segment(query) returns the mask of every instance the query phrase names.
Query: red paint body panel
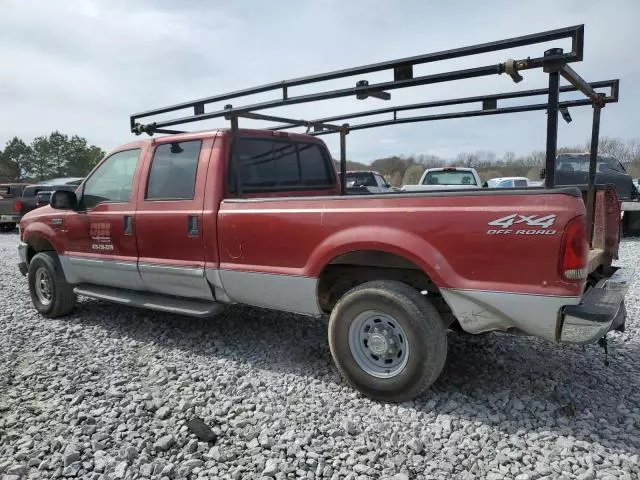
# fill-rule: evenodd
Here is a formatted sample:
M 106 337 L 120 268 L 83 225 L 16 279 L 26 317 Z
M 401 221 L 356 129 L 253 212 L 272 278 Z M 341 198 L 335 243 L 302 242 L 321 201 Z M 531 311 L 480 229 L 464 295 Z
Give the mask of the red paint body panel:
M 196 266 L 313 277 L 318 277 L 326 265 L 339 255 L 356 250 L 373 250 L 394 253 L 412 261 L 425 271 L 439 287 L 578 297 L 582 293 L 585 281 L 567 282 L 559 274 L 558 263 L 563 230 L 570 219 L 586 213 L 582 198 L 558 193 L 531 194 L 483 191 L 477 195 L 436 193 L 338 197 L 339 183 L 331 190 L 244 195 L 239 199 L 227 199 L 226 178 L 230 144 L 230 131 L 211 132 L 183 134 L 129 144 L 119 149 L 145 146 L 134 184 L 135 196 L 129 204 L 99 206 L 92 213 L 97 218 L 120 217 L 127 212 L 136 214 L 134 225 L 137 241 L 122 235 L 122 227 L 113 226 L 112 235 L 117 251 L 95 255 L 127 257 L 139 254 L 139 261 L 180 266 Z M 145 201 L 144 196 L 154 144 L 203 138 L 196 184 L 194 201 Z M 21 223 L 24 239 L 33 234 L 46 235 L 60 253 L 87 254 L 87 225 L 82 213 L 57 211 L 46 206 L 25 216 Z M 513 213 L 528 216 L 557 215 L 555 223 L 546 229 L 556 231 L 548 235 L 489 234 L 488 230 L 498 230 L 487 223 Z M 191 238 L 186 236 L 186 214 L 200 214 L 201 236 Z M 50 216 L 64 216 L 67 231 L 54 231 L 48 223 Z M 273 131 L 242 131 L 241 135 L 274 136 Z M 278 133 L 284 136 L 325 144 L 313 137 Z M 611 223 L 615 213 L 610 207 L 605 217 Z M 514 225 L 510 230 L 527 230 L 526 226 Z
M 341 254 L 357 250 L 378 250 L 397 254 L 411 260 L 423 269 L 439 287 L 559 295 L 579 295 L 582 288 L 581 282 L 563 282 L 558 271 L 558 258 L 563 228 L 570 219 L 585 212 L 581 199 L 561 194 L 535 195 L 492 195 L 488 192 L 479 196 L 397 196 L 393 198 L 368 198 L 364 196 L 291 200 L 249 201 L 224 201 L 219 212 L 220 261 L 223 268 L 301 275 L 316 277 L 331 260 Z M 554 235 L 488 235 L 489 222 L 516 212 L 525 215 L 557 215 Z

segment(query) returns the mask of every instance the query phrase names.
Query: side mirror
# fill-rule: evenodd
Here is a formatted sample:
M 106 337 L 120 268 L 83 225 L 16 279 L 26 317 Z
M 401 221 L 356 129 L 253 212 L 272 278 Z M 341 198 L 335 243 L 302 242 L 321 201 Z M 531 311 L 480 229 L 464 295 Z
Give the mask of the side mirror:
M 385 187 L 387 188 L 391 188 L 391 184 L 387 183 L 385 183 Z
M 78 201 L 75 193 L 71 191 L 65 190 L 55 190 L 51 195 L 50 199 L 50 203 L 51 207 L 55 209 L 66 210 L 74 210 L 77 206 Z
M 540 177 L 538 178 L 542 179 L 545 179 L 546 173 L 546 169 L 544 168 L 542 168 L 540 173 Z

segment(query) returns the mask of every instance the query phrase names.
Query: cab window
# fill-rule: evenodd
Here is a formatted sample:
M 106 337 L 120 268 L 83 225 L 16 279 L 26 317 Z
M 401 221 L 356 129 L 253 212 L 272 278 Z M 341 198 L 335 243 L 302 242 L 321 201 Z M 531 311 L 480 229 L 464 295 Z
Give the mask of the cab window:
M 146 200 L 193 200 L 198 161 L 202 141 L 198 141 L 178 142 L 159 145 L 156 149 L 152 161 L 146 195 Z
M 250 193 L 321 189 L 334 187 L 336 180 L 330 165 L 331 160 L 319 144 L 307 142 L 297 142 L 281 139 L 247 138 L 239 138 L 238 143 L 238 159 L 242 192 Z M 234 192 L 233 164 L 229 170 L 229 191 Z
M 129 201 L 131 196 L 133 178 L 137 167 L 140 155 L 140 149 L 133 149 L 115 153 L 106 159 L 98 168 L 87 180 L 84 187 L 82 195 L 82 203 L 85 208 L 89 209 L 93 208 L 100 203 L 124 203 Z

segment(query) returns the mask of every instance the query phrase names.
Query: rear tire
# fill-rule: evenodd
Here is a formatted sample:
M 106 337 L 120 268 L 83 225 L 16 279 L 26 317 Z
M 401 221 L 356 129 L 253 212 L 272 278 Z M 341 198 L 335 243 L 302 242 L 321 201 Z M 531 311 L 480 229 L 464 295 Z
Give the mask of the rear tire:
M 355 388 L 365 395 L 378 400 L 398 402 L 409 400 L 421 393 L 436 381 L 445 365 L 447 352 L 446 328 L 438 312 L 425 297 L 412 287 L 398 281 L 375 281 L 365 283 L 350 290 L 338 301 L 332 312 L 329 324 L 329 344 L 333 359 L 343 377 Z
M 77 301 L 77 297 L 71 285 L 67 283 L 59 260 L 55 252 L 46 251 L 35 254 L 31 261 L 28 268 L 28 284 L 32 301 L 37 311 L 44 316 L 51 318 L 66 315 L 74 309 Z
M 14 223 L 3 223 L 1 224 L 0 225 L 0 232 L 5 233 L 11 232 L 12 231 L 16 228 L 16 224 Z

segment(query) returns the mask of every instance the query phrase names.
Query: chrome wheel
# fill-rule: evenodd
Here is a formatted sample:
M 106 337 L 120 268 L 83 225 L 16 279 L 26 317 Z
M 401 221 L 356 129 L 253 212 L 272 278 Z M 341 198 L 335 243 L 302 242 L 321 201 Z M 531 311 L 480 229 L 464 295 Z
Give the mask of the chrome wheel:
M 34 281 L 35 292 L 39 302 L 44 305 L 48 305 L 51 303 L 53 294 L 52 291 L 52 287 L 51 278 L 48 272 L 45 268 L 41 267 L 36 271 L 35 276 L 35 283 Z
M 407 364 L 409 351 L 409 346 L 406 334 L 400 324 L 391 316 L 380 311 L 370 310 L 359 314 L 352 323 L 349 330 L 349 348 L 353 358 L 361 369 L 370 375 L 379 378 L 390 378 L 398 375 Z

